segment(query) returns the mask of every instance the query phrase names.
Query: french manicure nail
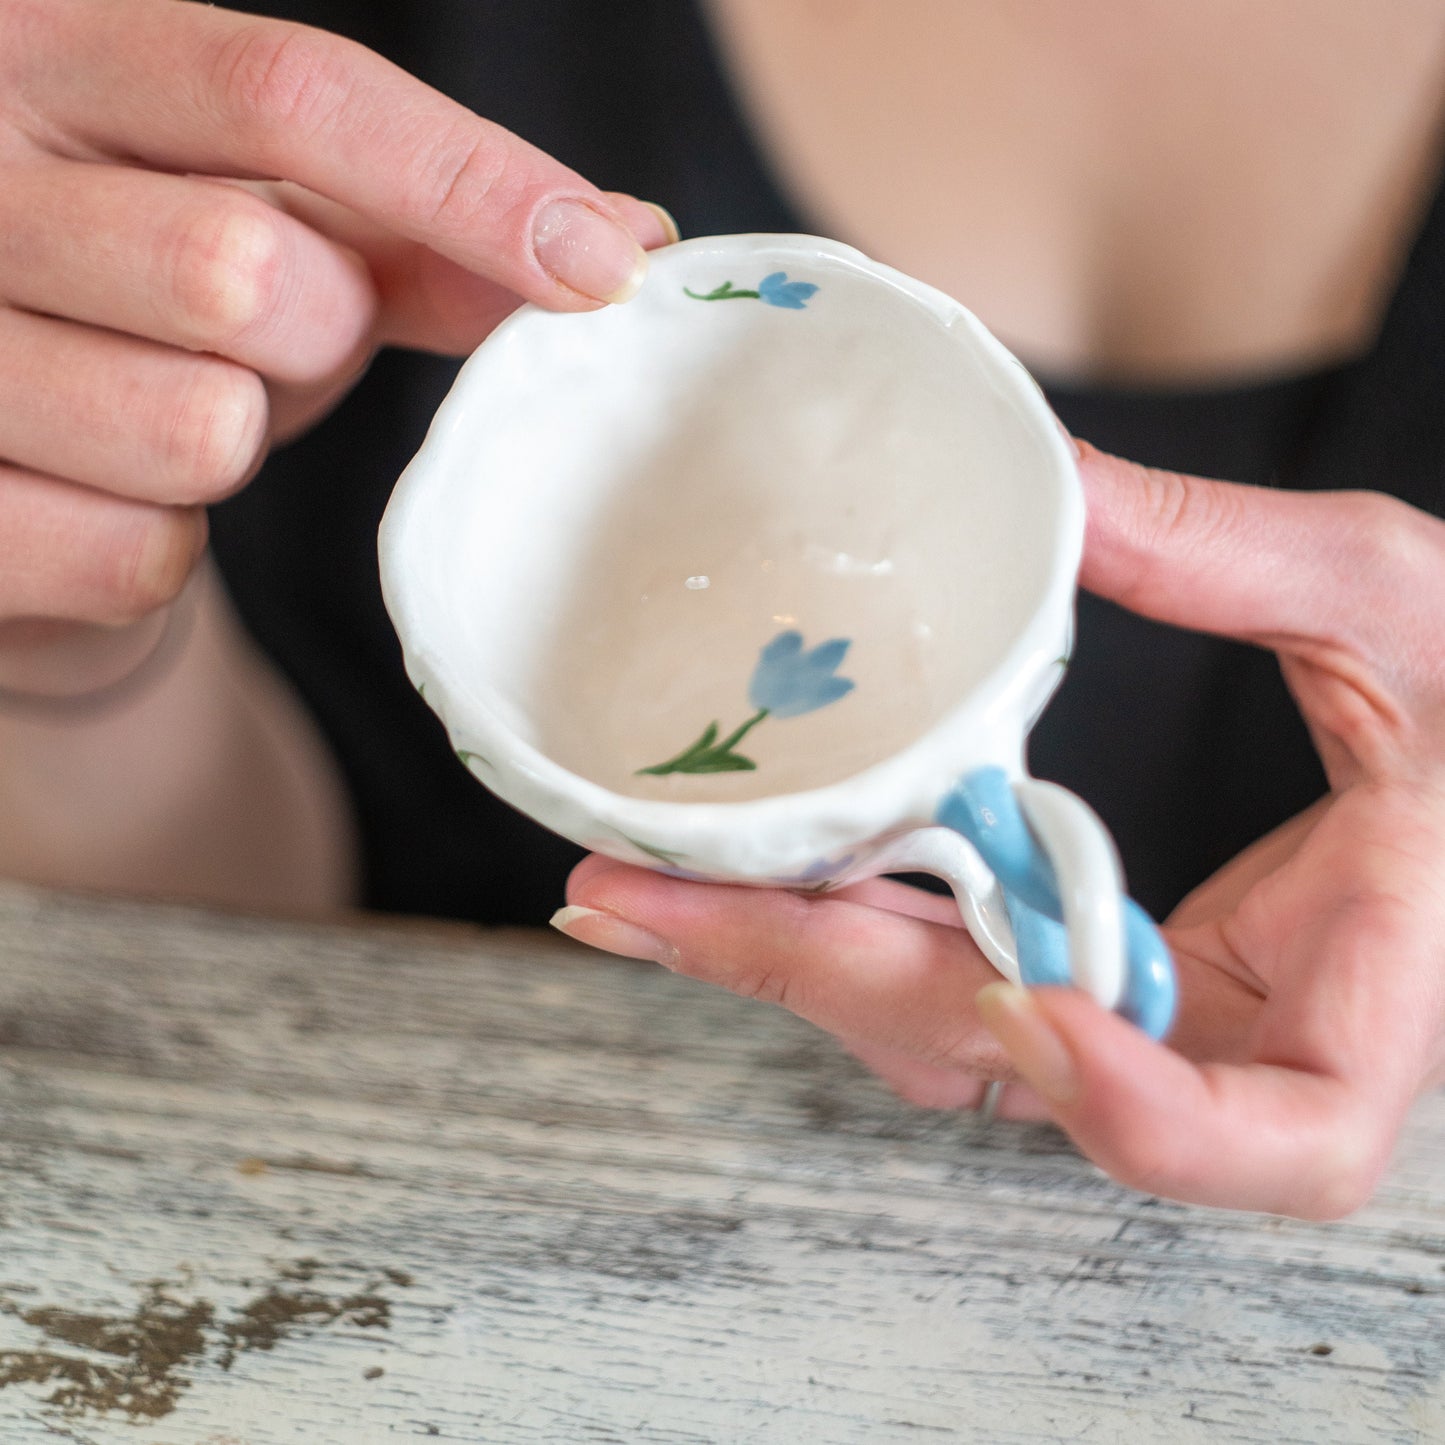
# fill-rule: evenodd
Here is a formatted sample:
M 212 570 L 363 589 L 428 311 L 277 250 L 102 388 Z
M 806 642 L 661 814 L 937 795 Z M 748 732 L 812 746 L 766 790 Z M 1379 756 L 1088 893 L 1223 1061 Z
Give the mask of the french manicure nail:
M 547 205 L 536 218 L 533 240 L 535 256 L 544 269 L 564 286 L 596 300 L 611 303 L 625 302 L 637 293 L 647 272 L 647 255 L 628 230 L 585 203 L 575 200 L 556 200 Z
M 680 229 L 674 217 L 663 207 L 653 202 L 646 201 L 642 202 L 657 218 L 664 230 L 665 236 L 665 244 L 673 244 L 679 241 L 681 237 Z
M 976 996 L 976 1005 L 983 1023 L 1003 1046 L 1019 1073 L 1036 1092 L 1053 1103 L 1068 1104 L 1077 1098 L 1080 1086 L 1073 1057 L 1061 1037 L 1044 1016 L 1027 990 L 1005 981 L 986 985 Z
M 573 905 L 559 909 L 550 921 L 552 926 L 576 941 L 620 956 L 657 963 L 673 969 L 679 961 L 679 950 L 664 939 L 617 916 L 598 910 Z

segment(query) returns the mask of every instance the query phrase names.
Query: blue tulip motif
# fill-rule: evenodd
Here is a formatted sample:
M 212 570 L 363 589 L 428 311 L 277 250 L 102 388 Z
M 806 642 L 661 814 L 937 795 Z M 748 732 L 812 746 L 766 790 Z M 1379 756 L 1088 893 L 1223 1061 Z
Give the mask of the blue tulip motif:
M 817 859 L 801 872 L 788 878 L 776 880 L 780 885 L 799 892 L 825 892 L 834 887 L 847 868 L 854 862 L 855 854 L 849 853 L 836 859 L 825 858 Z
M 835 675 L 850 646 L 848 639 L 833 639 L 805 652 L 801 633 L 790 630 L 782 633 L 762 649 L 750 683 L 749 700 L 752 706 L 780 718 L 796 717 L 818 709 L 840 699 L 853 689 L 855 682 Z
M 781 633 L 762 649 L 749 686 L 748 699 L 757 712 L 719 742 L 719 724 L 714 720 L 691 746 L 667 762 L 638 770 L 640 774 L 661 775 L 680 772 L 696 774 L 756 770 L 756 762 L 734 750 L 750 730 L 770 716 L 785 719 L 815 711 L 844 697 L 856 686 L 852 680 L 836 675 L 851 644 L 848 639 L 832 639 L 806 651 L 801 633 L 791 630 Z
M 735 288 L 730 281 L 725 281 L 708 293 L 698 293 L 684 287 L 684 293 L 693 299 L 710 302 L 737 299 L 758 299 L 766 304 L 783 309 L 802 310 L 819 288 L 816 284 L 800 281 L 789 281 L 786 272 L 778 271 L 765 276 L 755 289 Z
M 785 272 L 779 271 L 766 276 L 758 285 L 759 298 L 767 304 L 784 309 L 804 309 L 807 301 L 819 289 L 815 284 L 798 281 L 789 281 Z

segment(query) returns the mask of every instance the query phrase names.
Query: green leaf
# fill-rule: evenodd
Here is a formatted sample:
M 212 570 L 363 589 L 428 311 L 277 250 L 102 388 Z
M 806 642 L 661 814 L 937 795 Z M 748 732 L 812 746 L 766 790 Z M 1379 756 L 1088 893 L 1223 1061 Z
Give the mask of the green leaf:
M 677 770 L 693 773 L 715 773 L 735 771 L 750 771 L 756 769 L 756 762 L 739 754 L 718 751 L 703 755 L 696 762 L 685 768 Z
M 696 774 L 756 770 L 757 764 L 752 760 L 731 750 L 754 727 L 768 716 L 768 709 L 762 709 L 736 729 L 721 742 L 717 744 L 718 724 L 714 720 L 691 747 L 665 763 L 638 770 L 638 775 L 663 775 L 678 772 Z
M 681 753 L 664 763 L 638 770 L 638 775 L 663 775 L 675 772 L 693 772 L 699 769 L 692 765 L 711 749 L 716 740 L 719 728 L 715 720 L 708 725 L 699 739 Z

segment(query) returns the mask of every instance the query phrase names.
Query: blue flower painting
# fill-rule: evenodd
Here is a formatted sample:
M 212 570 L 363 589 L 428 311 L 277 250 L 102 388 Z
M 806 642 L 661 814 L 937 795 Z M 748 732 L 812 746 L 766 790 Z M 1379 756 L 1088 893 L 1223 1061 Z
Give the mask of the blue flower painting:
M 762 650 L 750 684 L 749 700 L 753 706 L 780 718 L 796 717 L 818 709 L 842 698 L 855 686 L 853 681 L 836 675 L 850 646 L 848 639 L 833 639 L 805 652 L 801 633 L 789 630 L 780 634 Z
M 810 892 L 825 892 L 837 886 L 841 876 L 854 861 L 856 854 L 849 853 L 837 859 L 821 858 L 816 860 L 803 871 L 788 878 L 778 880 L 781 885 L 797 891 Z
M 807 302 L 819 289 L 816 284 L 802 281 L 790 281 L 784 271 L 778 271 L 765 276 L 755 289 L 735 288 L 730 281 L 725 281 L 708 293 L 698 293 L 684 287 L 684 293 L 693 299 L 710 302 L 737 299 L 757 299 L 768 305 L 784 309 L 804 310 Z
M 691 746 L 668 761 L 639 770 L 639 774 L 704 773 L 756 770 L 756 762 L 734 750 L 748 732 L 770 716 L 787 719 L 815 711 L 846 696 L 855 687 L 853 680 L 836 675 L 851 644 L 849 639 L 832 639 L 806 651 L 801 633 L 791 629 L 780 634 L 762 649 L 748 689 L 749 702 L 757 712 L 719 742 L 719 724 L 714 720 Z
M 766 276 L 758 285 L 758 297 L 767 304 L 786 309 L 804 309 L 807 301 L 819 288 L 814 284 L 798 281 L 789 282 L 785 272 L 779 271 Z

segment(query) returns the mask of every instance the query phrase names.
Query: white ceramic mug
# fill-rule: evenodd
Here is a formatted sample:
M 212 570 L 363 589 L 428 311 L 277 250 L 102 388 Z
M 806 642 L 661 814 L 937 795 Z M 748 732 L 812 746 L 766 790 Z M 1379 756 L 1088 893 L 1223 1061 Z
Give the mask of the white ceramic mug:
M 379 536 L 383 589 L 412 680 L 444 722 L 460 759 L 487 787 L 546 826 L 594 851 L 683 876 L 756 885 L 831 888 L 882 872 L 930 871 L 948 880 L 978 945 L 1005 975 L 1027 983 L 1072 980 L 1160 1037 L 1173 1015 L 1174 979 L 1163 940 L 1123 893 L 1115 848 L 1098 818 L 1074 795 L 1026 774 L 1026 734 L 1066 670 L 1085 514 L 1072 446 L 1029 375 L 968 311 L 941 293 L 836 243 L 803 236 L 699 238 L 655 252 L 644 289 L 629 305 L 565 316 L 523 306 L 469 358 L 390 502 Z

